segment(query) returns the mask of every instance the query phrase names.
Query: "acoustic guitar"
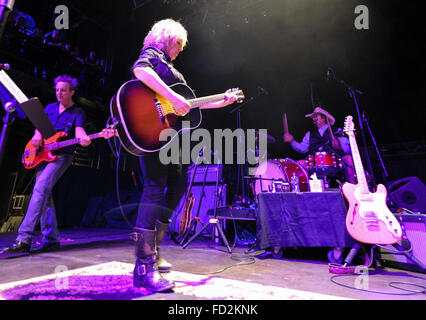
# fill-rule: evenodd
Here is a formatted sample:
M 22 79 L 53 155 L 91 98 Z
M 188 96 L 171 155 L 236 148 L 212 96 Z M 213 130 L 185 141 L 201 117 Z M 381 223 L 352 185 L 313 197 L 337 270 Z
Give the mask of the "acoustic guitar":
M 193 175 L 188 190 L 185 200 L 184 208 L 182 212 L 181 218 L 179 226 L 179 238 L 180 236 L 181 240 L 188 231 L 191 223 L 192 217 L 192 212 L 195 199 L 194 195 L 192 193 L 192 187 L 196 174 L 198 164 L 195 164 Z
M 36 167 L 40 164 L 44 162 L 52 162 L 57 160 L 57 156 L 53 152 L 62 148 L 76 144 L 80 143 L 80 139 L 76 138 L 68 140 L 62 141 L 67 135 L 65 132 L 58 132 L 51 137 L 47 139 L 43 139 L 42 145 L 38 148 L 34 147 L 31 139 L 27 144 L 23 153 L 22 158 L 22 163 L 26 169 L 32 169 Z M 103 129 L 102 131 L 88 136 L 91 140 L 99 138 L 103 138 L 107 139 L 117 135 L 116 129 Z
M 200 152 L 194 165 L 194 170 L 190 184 L 188 188 L 187 194 L 185 200 L 184 208 L 182 213 L 180 222 L 179 227 L 179 238 L 183 239 L 191 226 L 193 206 L 195 202 L 195 198 L 192 192 L 192 187 L 195 179 L 199 161 L 200 157 L 204 154 L 205 146 Z
M 196 98 L 194 93 L 191 88 L 184 84 L 179 83 L 169 86 L 172 90 L 186 98 L 189 101 L 191 108 L 190 112 L 184 116 L 178 116 L 171 103 L 165 98 L 157 94 L 146 86 L 140 80 L 130 80 L 122 85 L 110 101 L 110 111 L 114 120 L 117 124 L 118 136 L 124 148 L 130 153 L 137 156 L 152 152 L 156 152 L 167 146 L 178 134 L 184 130 L 191 130 L 196 128 L 201 124 L 202 118 L 200 107 L 207 104 L 217 102 L 224 99 L 226 93 Z M 168 141 L 164 141 L 160 140 L 160 133 L 166 129 L 174 129 L 177 133 Z M 242 91 L 238 89 L 233 89 L 239 98 L 238 102 L 241 102 L 244 98 Z M 189 127 L 183 127 L 183 121 L 189 121 Z
M 370 192 L 356 140 L 354 132 L 353 116 L 347 116 L 345 121 L 344 132 L 348 135 L 353 159 L 358 180 L 358 184 L 345 183 L 342 188 L 343 193 L 349 203 L 349 207 L 346 219 L 346 227 L 350 235 L 359 242 L 370 244 L 377 244 L 388 245 L 397 243 L 402 238 L 402 230 L 398 221 L 389 209 L 386 204 L 387 191 L 384 185 L 379 184 L 375 193 Z

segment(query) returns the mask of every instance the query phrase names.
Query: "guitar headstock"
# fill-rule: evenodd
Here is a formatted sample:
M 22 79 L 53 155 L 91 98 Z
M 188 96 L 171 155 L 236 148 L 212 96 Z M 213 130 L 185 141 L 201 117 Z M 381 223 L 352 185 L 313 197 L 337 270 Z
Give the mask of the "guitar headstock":
M 243 102 L 245 98 L 245 96 L 242 90 L 238 88 L 232 88 L 230 91 L 235 94 L 238 98 L 239 99 L 235 102 L 239 103 Z
M 353 121 L 353 117 L 349 115 L 345 118 L 344 127 L 343 131 L 347 134 L 353 133 L 355 130 L 354 124 Z
M 118 133 L 116 129 L 108 128 L 106 128 L 102 130 L 100 134 L 101 134 L 101 135 L 104 139 L 108 139 L 114 136 L 118 136 Z

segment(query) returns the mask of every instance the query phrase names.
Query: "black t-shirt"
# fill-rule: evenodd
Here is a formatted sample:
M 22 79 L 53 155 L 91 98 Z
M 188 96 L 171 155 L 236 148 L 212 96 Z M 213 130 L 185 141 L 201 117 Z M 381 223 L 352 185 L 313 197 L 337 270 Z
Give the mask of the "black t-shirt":
M 153 69 L 165 83 L 169 86 L 176 83 L 186 83 L 186 82 L 183 76 L 172 64 L 169 56 L 165 53 L 158 49 L 154 47 L 147 47 L 141 51 L 140 57 L 136 60 L 131 69 L 132 77 L 134 78 L 133 70 L 138 67 L 149 67 Z
M 65 131 L 68 135 L 65 140 L 71 139 L 75 137 L 75 127 L 84 127 L 86 116 L 84 110 L 80 107 L 74 104 L 66 109 L 59 115 L 59 102 L 55 102 L 46 106 L 45 111 L 55 130 L 59 132 L 60 131 Z M 71 153 L 75 150 L 75 146 L 71 146 L 58 150 L 58 152 L 63 153 Z

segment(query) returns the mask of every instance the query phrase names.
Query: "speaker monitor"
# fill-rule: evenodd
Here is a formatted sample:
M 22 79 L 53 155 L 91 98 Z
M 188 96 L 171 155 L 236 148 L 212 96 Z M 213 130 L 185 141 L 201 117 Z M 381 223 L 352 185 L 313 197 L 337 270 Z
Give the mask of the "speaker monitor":
M 8 216 L 11 204 L 13 199 L 13 195 L 15 191 L 15 187 L 17 182 L 18 174 L 17 172 L 11 172 L 13 173 L 0 174 L 0 221 L 6 221 Z
M 389 198 L 399 207 L 422 213 L 426 213 L 426 187 L 421 180 L 417 177 L 406 177 L 391 183 L 388 187 Z
M 380 247 L 380 259 L 383 265 L 413 271 L 418 271 L 426 274 L 426 214 L 395 214 L 401 224 L 403 230 L 403 234 L 407 238 L 397 243 L 401 246 L 401 250 L 407 250 L 411 248 L 411 252 L 409 254 L 410 258 L 403 254 L 397 252 L 396 248 L 390 246 L 386 246 L 387 249 Z

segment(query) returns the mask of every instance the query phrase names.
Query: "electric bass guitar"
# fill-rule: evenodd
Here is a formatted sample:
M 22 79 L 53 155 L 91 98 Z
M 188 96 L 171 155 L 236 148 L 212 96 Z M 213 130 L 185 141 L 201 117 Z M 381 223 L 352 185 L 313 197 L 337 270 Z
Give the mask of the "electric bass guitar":
M 64 132 L 58 132 L 51 137 L 47 139 L 43 139 L 42 145 L 38 148 L 35 148 L 31 139 L 27 144 L 23 153 L 22 158 L 22 163 L 26 169 L 32 169 L 36 167 L 40 164 L 44 162 L 52 162 L 57 160 L 57 156 L 54 155 L 53 151 L 69 146 L 80 143 L 80 139 L 77 138 L 63 141 L 59 141 L 63 139 L 68 135 Z M 117 135 L 116 129 L 103 129 L 102 131 L 88 136 L 91 140 L 98 138 L 103 138 L 107 139 Z
M 172 90 L 186 98 L 190 102 L 191 110 L 186 116 L 178 116 L 169 100 L 157 94 L 146 86 L 140 80 L 130 80 L 122 85 L 110 101 L 110 111 L 117 128 L 119 138 L 124 148 L 130 153 L 137 156 L 152 152 L 156 152 L 167 146 L 178 134 L 184 130 L 191 130 L 196 128 L 201 124 L 202 118 L 200 107 L 207 104 L 224 100 L 225 94 L 219 94 L 203 97 L 196 98 L 194 93 L 187 85 L 179 83 L 169 86 Z M 160 139 L 161 132 L 167 129 L 174 129 L 176 133 L 167 142 Z M 233 89 L 239 98 L 238 103 L 244 99 L 244 95 L 242 91 L 238 89 Z M 183 121 L 188 121 L 189 126 L 183 126 Z
M 396 243 L 402 238 L 402 230 L 398 221 L 389 209 L 386 204 L 387 191 L 384 185 L 379 184 L 375 193 L 369 191 L 368 185 L 357 144 L 354 132 L 353 116 L 347 116 L 345 120 L 344 132 L 348 135 L 358 181 L 358 184 L 345 183 L 342 188 L 343 193 L 349 203 L 349 207 L 346 219 L 346 227 L 350 235 L 358 241 L 363 243 L 388 245 Z

